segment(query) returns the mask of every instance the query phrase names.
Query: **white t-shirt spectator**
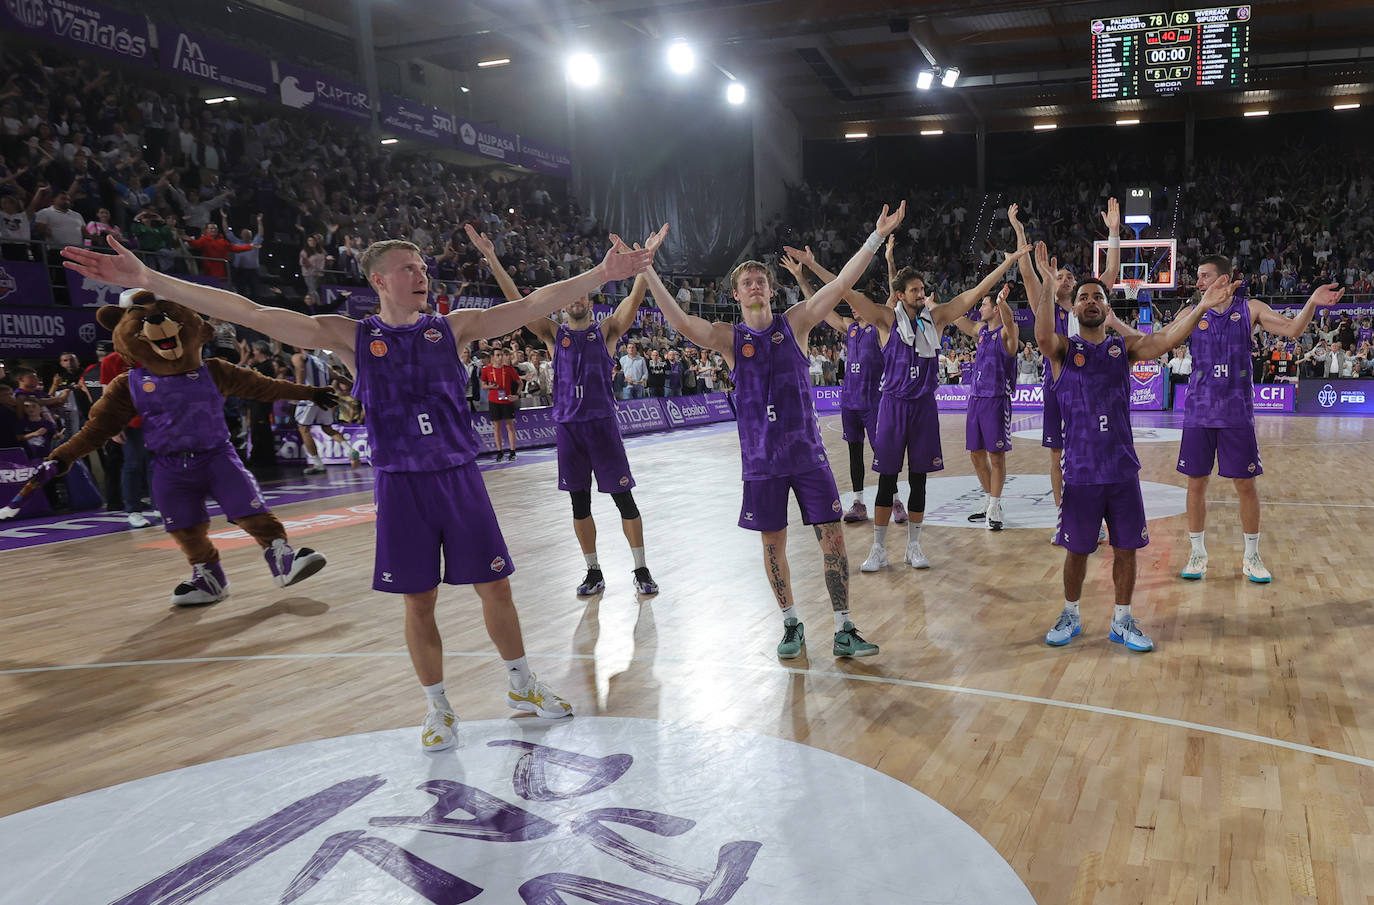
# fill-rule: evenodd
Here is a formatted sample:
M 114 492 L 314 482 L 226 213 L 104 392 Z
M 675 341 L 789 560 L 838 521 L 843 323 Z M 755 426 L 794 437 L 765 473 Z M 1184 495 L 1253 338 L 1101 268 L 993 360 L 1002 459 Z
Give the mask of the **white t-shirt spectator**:
M 14 214 L 10 214 L 0 211 L 0 239 L 15 241 L 31 241 L 31 229 L 28 217 L 23 211 Z
M 1186 355 L 1181 358 L 1175 354 L 1168 363 L 1168 367 L 1172 375 L 1183 376 L 1187 376 L 1191 375 L 1192 365 L 1191 355 Z
M 35 222 L 45 225 L 48 229 L 47 244 L 51 246 L 62 247 L 73 245 L 79 246 L 83 244 L 83 230 L 86 222 L 81 215 L 70 208 L 64 213 L 51 206 L 36 212 Z

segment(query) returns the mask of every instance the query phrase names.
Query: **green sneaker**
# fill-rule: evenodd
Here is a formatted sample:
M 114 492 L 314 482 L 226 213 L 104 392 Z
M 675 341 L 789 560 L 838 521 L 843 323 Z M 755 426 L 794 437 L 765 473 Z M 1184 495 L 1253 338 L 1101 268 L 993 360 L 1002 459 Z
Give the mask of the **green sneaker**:
M 835 633 L 834 639 L 833 656 L 838 657 L 864 657 L 879 654 L 879 647 L 863 639 L 852 622 L 846 621 L 843 626 L 842 630 Z
M 805 645 L 805 639 L 804 624 L 800 622 L 794 617 L 787 617 L 784 622 L 784 637 L 777 647 L 777 656 L 782 659 L 794 659 L 800 655 Z

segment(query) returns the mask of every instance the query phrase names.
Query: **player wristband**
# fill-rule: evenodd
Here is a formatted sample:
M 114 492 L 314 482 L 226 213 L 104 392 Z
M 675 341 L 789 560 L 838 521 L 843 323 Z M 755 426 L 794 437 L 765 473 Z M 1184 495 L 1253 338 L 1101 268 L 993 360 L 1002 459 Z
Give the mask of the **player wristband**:
M 1118 234 L 1117 236 L 1109 236 L 1108 244 L 1109 250 L 1119 250 L 1121 246 L 1121 240 Z
M 881 247 L 883 242 L 883 238 L 876 229 L 871 234 L 865 242 L 863 247 L 870 255 L 877 254 Z

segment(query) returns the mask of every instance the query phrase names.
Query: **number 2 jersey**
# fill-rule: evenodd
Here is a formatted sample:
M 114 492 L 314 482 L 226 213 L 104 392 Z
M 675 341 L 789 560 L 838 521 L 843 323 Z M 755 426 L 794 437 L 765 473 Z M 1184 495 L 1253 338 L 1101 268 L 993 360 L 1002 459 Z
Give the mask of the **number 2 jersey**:
M 1050 385 L 1059 403 L 1063 425 L 1064 448 L 1062 462 L 1064 481 L 1069 484 L 1106 484 L 1137 479 L 1140 466 L 1134 447 L 1129 404 L 1130 363 L 1123 338 L 1110 335 L 1100 343 L 1087 342 L 1079 334 L 1067 337 L 1067 352 L 1058 377 Z
M 1206 312 L 1189 336 L 1189 347 L 1193 361 L 1184 416 L 1184 427 L 1251 427 L 1253 423 L 1253 397 L 1252 328 L 1247 298 L 1239 296 L 1224 310 Z
M 467 369 L 461 363 L 451 328 L 443 316 L 421 315 L 415 323 L 402 326 L 387 325 L 375 314 L 358 323 L 355 345 L 357 371 L 353 392 L 365 409 L 372 465 L 379 470 L 394 472 L 435 471 L 472 463 L 480 450 L 466 400 L 468 382 Z

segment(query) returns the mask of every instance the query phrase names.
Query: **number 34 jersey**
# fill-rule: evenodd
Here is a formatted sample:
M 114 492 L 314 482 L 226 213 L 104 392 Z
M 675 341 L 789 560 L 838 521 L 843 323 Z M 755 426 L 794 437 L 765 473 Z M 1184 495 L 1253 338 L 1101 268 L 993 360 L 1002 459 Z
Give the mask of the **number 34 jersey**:
M 1184 417 L 1184 427 L 1248 427 L 1253 425 L 1252 364 L 1252 328 L 1247 299 L 1242 295 L 1221 311 L 1207 311 L 1189 336 L 1189 346 L 1193 362 Z
M 352 394 L 362 403 L 366 416 L 372 465 L 379 470 L 394 472 L 437 471 L 474 462 L 480 448 L 467 404 L 467 370 L 461 363 L 450 326 L 441 315 L 421 315 L 415 323 L 402 326 L 389 325 L 374 315 L 359 322 L 356 334 L 355 353 L 357 372 Z

